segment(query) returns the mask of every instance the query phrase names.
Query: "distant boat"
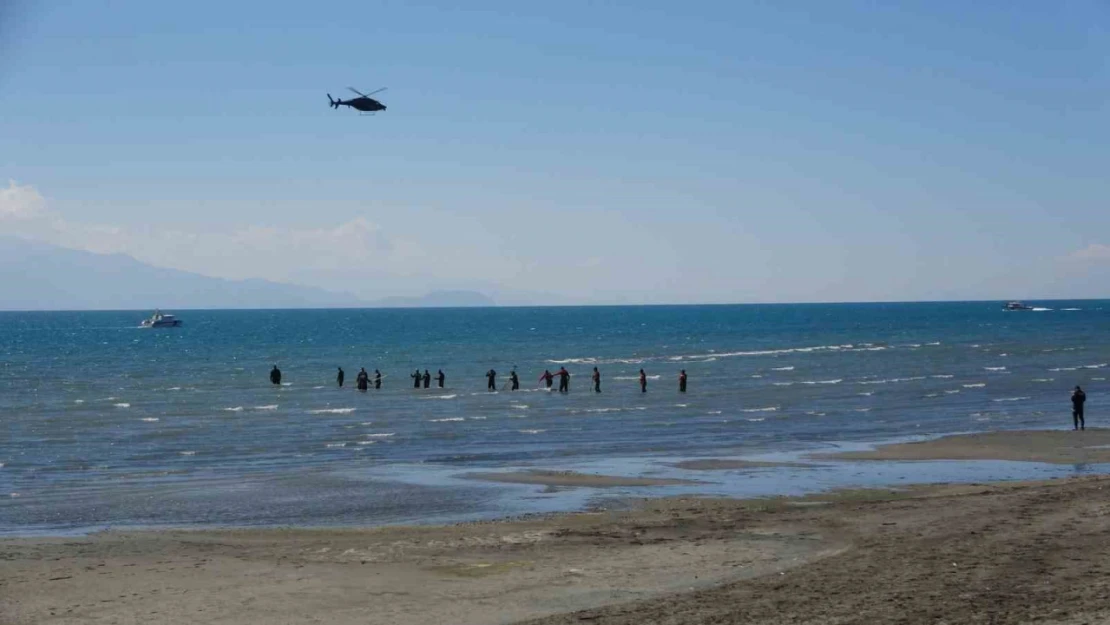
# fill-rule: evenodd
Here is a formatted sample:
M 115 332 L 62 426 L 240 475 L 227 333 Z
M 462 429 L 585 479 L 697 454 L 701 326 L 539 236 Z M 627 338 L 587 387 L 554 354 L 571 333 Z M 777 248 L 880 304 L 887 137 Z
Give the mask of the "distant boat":
M 161 310 L 156 310 L 151 318 L 143 320 L 140 327 L 148 328 L 178 327 L 182 325 L 182 320 L 176 319 L 174 315 L 161 313 Z
M 1023 303 L 1019 301 L 1012 301 L 1004 304 L 1004 310 L 1011 311 L 1033 310 L 1034 308 Z

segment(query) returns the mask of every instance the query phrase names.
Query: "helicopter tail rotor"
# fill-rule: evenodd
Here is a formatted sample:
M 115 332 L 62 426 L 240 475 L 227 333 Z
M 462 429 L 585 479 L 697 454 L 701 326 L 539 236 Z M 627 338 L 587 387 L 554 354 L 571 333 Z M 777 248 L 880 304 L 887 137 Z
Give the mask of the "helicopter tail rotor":
M 339 102 L 333 99 L 331 95 L 327 93 L 328 97 L 330 106 L 334 109 L 338 109 Z

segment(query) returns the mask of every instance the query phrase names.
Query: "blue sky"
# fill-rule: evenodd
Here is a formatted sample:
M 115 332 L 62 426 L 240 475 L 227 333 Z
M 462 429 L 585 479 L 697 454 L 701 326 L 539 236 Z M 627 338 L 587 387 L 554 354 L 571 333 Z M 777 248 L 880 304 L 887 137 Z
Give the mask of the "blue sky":
M 315 2 L 194 2 L 184 5 L 131 1 L 52 3 L 16 0 L 0 20 L 0 231 L 95 251 L 129 253 L 147 262 L 231 278 L 259 277 L 346 290 L 368 297 L 474 287 L 516 302 L 703 302 L 1105 296 L 1110 275 L 1110 115 L 1110 6 L 1099 0 L 1044 2 L 498 2 Z M 347 85 L 368 91 L 383 86 L 388 111 L 371 118 L 328 108 L 325 93 L 347 96 Z

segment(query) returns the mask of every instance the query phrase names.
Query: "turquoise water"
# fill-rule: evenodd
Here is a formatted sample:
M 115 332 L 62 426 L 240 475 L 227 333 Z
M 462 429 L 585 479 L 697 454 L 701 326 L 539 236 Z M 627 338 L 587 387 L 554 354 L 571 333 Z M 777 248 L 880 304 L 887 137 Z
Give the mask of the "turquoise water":
M 539 466 L 673 474 L 668 461 L 692 456 L 791 453 L 845 444 L 988 429 L 1070 426 L 1067 394 L 1076 383 L 1086 387 L 1091 424 L 1096 426 L 1110 358 L 1110 301 L 1040 302 L 1038 312 L 1003 312 L 999 303 L 955 303 L 310 311 L 178 311 L 186 325 L 175 329 L 138 329 L 141 312 L 0 313 L 0 532 L 67 531 L 116 525 L 306 525 L 453 520 L 557 508 L 587 495 L 458 480 L 461 472 Z M 697 491 L 741 492 L 755 480 L 784 492 L 799 484 L 797 471 L 705 475 L 717 485 Z M 536 383 L 541 371 L 565 366 L 573 374 L 570 394 L 546 393 Z M 446 389 L 413 390 L 409 374 L 416 368 L 447 373 Z M 352 387 L 359 366 L 385 373 L 383 389 L 360 394 Z M 501 385 L 515 366 L 523 389 L 488 393 L 484 373 L 494 367 Z M 817 486 L 852 470 L 823 467 L 808 472 Z M 274 363 L 283 370 L 285 386 L 272 387 L 267 374 Z M 592 366 L 602 371 L 602 394 L 589 391 Z M 678 370 L 689 373 L 689 393 L 677 393 Z M 640 367 L 649 375 L 648 393 L 640 393 L 636 377 Z M 345 367 L 348 387 L 337 389 L 334 381 L 337 366 Z

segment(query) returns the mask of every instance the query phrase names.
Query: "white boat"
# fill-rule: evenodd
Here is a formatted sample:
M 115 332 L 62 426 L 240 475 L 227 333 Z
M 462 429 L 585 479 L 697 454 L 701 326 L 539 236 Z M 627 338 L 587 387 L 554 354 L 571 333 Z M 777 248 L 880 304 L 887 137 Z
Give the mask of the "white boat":
M 140 327 L 147 328 L 178 327 L 182 325 L 182 320 L 176 319 L 174 315 L 161 313 L 161 310 L 156 310 L 151 318 L 143 320 Z
M 1019 310 L 1033 310 L 1033 307 L 1027 305 L 1019 301 L 1011 301 L 1004 305 L 1004 310 L 1012 311 Z

